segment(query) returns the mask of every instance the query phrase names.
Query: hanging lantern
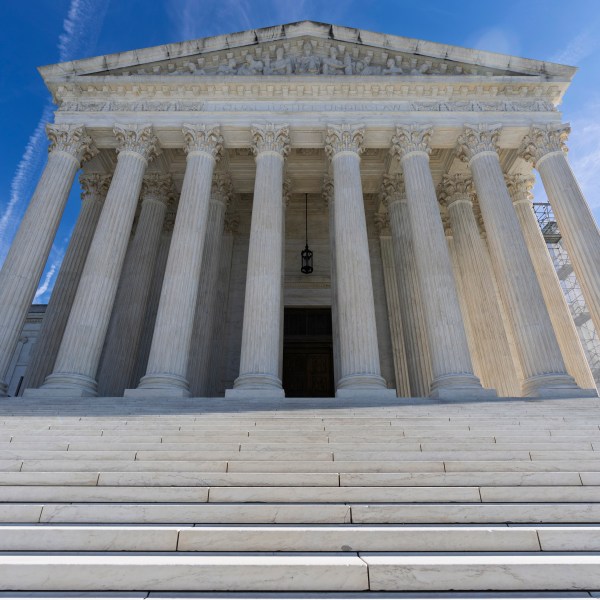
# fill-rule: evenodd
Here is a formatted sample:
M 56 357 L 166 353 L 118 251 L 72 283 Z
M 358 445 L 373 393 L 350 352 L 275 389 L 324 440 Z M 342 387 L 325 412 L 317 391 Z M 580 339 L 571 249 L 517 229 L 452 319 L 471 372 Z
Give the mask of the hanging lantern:
M 309 274 L 313 272 L 313 252 L 309 249 L 308 242 L 308 215 L 307 211 L 308 201 L 308 194 L 305 194 L 305 242 L 306 244 L 304 249 L 301 253 L 301 272 L 305 274 Z

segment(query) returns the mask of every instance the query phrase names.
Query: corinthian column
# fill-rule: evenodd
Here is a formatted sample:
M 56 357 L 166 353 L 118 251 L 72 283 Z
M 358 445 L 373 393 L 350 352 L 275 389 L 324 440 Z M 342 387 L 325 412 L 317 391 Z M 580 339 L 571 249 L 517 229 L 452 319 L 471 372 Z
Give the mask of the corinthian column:
M 406 359 L 411 397 L 426 397 L 429 393 L 432 379 L 430 355 L 427 338 L 427 332 L 418 277 L 414 244 L 408 211 L 408 206 L 403 176 L 384 176 L 381 197 L 389 212 L 389 222 L 400 301 L 399 305 L 402 323 Z
M 226 397 L 247 396 L 284 396 L 279 374 L 280 358 L 283 262 L 283 179 L 284 161 L 290 150 L 288 125 L 267 124 L 252 126 L 253 151 L 256 158 L 256 173 L 252 213 L 245 296 L 240 365 L 240 373 L 234 384 L 234 389 L 226 391 Z
M 126 388 L 130 387 L 141 336 L 153 272 L 159 247 L 163 222 L 172 187 L 171 176 L 158 173 L 149 173 L 143 180 L 141 195 L 141 208 L 134 236 L 127 252 L 110 322 L 98 377 L 99 392 L 101 396 L 121 396 Z
M 399 287 L 396 275 L 394 256 L 394 250 L 391 235 L 389 214 L 384 205 L 375 215 L 375 224 L 379 234 L 381 257 L 383 270 L 388 322 L 391 340 L 397 396 L 405 398 L 411 396 L 409 377 L 405 353 L 404 331 L 401 318 L 400 299 L 398 292 Z
M 431 359 L 432 375 L 431 396 L 448 399 L 476 398 L 493 395 L 493 391 L 483 389 L 479 380 L 474 374 L 466 335 L 453 274 L 452 266 L 429 164 L 431 128 L 397 127 L 396 134 L 392 139 L 392 153 L 398 156 L 402 166 L 408 202 L 408 213 L 414 246 L 414 252 Z
M 533 126 L 529 134 L 524 139 L 520 149 L 521 156 L 532 163 L 539 172 L 567 251 L 583 293 L 584 299 L 596 328 L 600 332 L 600 233 L 587 203 L 566 158 L 566 140 L 571 128 L 567 125 L 557 126 Z
M 504 330 L 500 309 L 494 290 L 493 275 L 486 267 L 484 256 L 485 250 L 473 209 L 473 196 L 472 181 L 464 175 L 458 174 L 451 176 L 444 176 L 442 181 L 440 199 L 447 208 L 453 235 L 454 250 L 458 266 L 467 316 L 471 321 L 473 350 L 480 367 L 483 384 L 488 387 L 497 389 L 500 395 L 506 397 L 518 395 L 521 389 L 515 372 L 508 339 Z
M 157 152 L 157 141 L 151 126 L 125 125 L 115 125 L 114 132 L 117 142 L 118 159 L 112 180 L 87 258 L 54 368 L 53 373 L 47 377 L 42 389 L 49 395 L 86 396 L 96 395 L 97 386 L 95 378 L 114 301 L 134 218 L 143 178 L 147 165 Z
M 210 194 L 214 168 L 221 154 L 223 140 L 218 126 L 184 125 L 183 132 L 187 162 L 163 284 L 146 374 L 141 380 L 137 390 L 127 391 L 126 395 L 149 395 L 189 396 L 189 386 L 187 378 L 187 371 L 202 262 L 203 251 L 207 228 Z
M 596 385 L 585 355 L 555 269 L 533 210 L 531 193 L 535 180 L 533 175 L 513 174 L 506 177 L 506 182 L 532 261 L 567 370 L 581 388 L 594 389 Z
M 47 125 L 46 129 L 50 142 L 48 161 L 11 246 L 0 273 L 0 397 L 7 394 L 6 376 L 19 336 L 45 265 L 72 186 L 74 177 L 82 162 L 98 153 L 84 128 L 70 125 Z
M 82 189 L 82 206 L 61 265 L 41 326 L 24 378 L 22 389 L 39 387 L 53 368 L 86 259 L 110 182 L 110 176 L 97 173 L 81 174 L 80 181 Z
M 497 141 L 500 131 L 499 127 L 480 126 L 476 129 L 467 127 L 458 140 L 459 157 L 470 165 L 485 225 L 492 262 L 506 309 L 514 326 L 514 333 L 524 375 L 523 392 L 526 396 L 542 397 L 547 396 L 578 396 L 583 393 L 567 373 L 530 256 L 505 183 L 497 152 Z
M 215 319 L 217 308 L 215 304 L 219 283 L 218 278 L 221 260 L 221 253 L 223 242 L 225 212 L 231 193 L 231 184 L 229 176 L 222 173 L 217 173 L 213 181 L 209 206 L 207 231 L 204 245 L 202 269 L 200 279 L 188 369 L 188 377 L 192 395 L 197 396 L 208 396 L 211 362 L 211 356 L 215 351 L 213 339 L 213 332 L 216 327 L 216 321 L 221 319 Z
M 340 347 L 340 378 L 337 383 L 336 396 L 376 394 L 395 395 L 393 390 L 388 390 L 385 380 L 381 377 L 366 221 L 360 171 L 360 155 L 364 150 L 363 142 L 364 128 L 359 125 L 328 126 L 324 149 L 331 160 L 334 180 L 334 223 L 337 298 Z

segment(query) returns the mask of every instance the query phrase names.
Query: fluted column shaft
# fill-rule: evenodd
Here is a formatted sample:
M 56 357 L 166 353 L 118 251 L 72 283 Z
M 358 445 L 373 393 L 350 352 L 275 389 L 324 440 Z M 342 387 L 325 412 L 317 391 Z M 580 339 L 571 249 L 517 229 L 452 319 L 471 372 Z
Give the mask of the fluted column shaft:
M 213 331 L 215 326 L 216 307 L 215 302 L 217 291 L 223 239 L 224 220 L 227 196 L 217 189 L 213 189 L 209 205 L 207 230 L 203 253 L 203 262 L 199 285 L 198 297 L 194 321 L 192 343 L 188 368 L 188 376 L 191 391 L 193 396 L 208 396 L 209 378 L 211 362 L 211 356 L 214 351 Z
M 46 378 L 43 388 L 49 390 L 61 388 L 61 395 L 95 395 L 97 390 L 95 378 L 114 302 L 137 205 L 143 178 L 148 162 L 155 153 L 157 141 L 150 127 L 130 126 L 116 126 L 114 131 L 119 144 L 118 160 L 112 180 L 84 268 L 57 358 L 53 373 Z
M 523 393 L 527 396 L 569 395 L 578 390 L 574 381 L 567 373 L 544 300 L 522 232 L 505 183 L 495 144 L 499 134 L 499 129 L 481 127 L 477 130 L 468 128 L 459 138 L 459 151 L 470 167 L 487 233 L 488 244 L 492 261 L 505 306 L 514 325 L 514 333 L 525 379 L 523 383 Z
M 473 329 L 472 342 L 480 367 L 483 384 L 497 390 L 502 397 L 518 396 L 520 392 L 520 383 L 517 379 L 508 341 L 503 327 L 500 310 L 496 299 L 492 275 L 486 268 L 484 257 L 485 251 L 473 210 L 473 206 L 469 193 L 451 188 L 468 186 L 466 180 L 454 178 L 445 178 L 443 183 L 445 200 L 452 229 L 454 248 L 463 289 L 463 295 L 467 312 Z
M 132 378 L 133 381 L 139 381 L 146 371 L 152 340 L 154 327 L 156 320 L 164 276 L 171 242 L 174 223 L 174 213 L 169 210 L 166 216 L 165 221 L 161 235 L 154 269 L 151 280 L 150 290 L 148 295 L 146 312 L 142 329 L 134 371 Z
M 334 376 L 334 385 L 337 389 L 337 383 L 340 377 L 341 369 L 339 343 L 339 321 L 336 264 L 335 225 L 334 184 L 333 179 L 327 176 L 323 185 L 323 192 L 328 208 L 328 227 L 330 247 L 330 279 L 331 301 L 332 335 L 332 345 Z
M 53 368 L 87 256 L 96 228 L 110 181 L 110 176 L 93 173 L 84 175 L 80 178 L 83 189 L 81 210 L 74 228 L 55 283 L 25 375 L 22 388 L 36 388 L 42 385 L 46 376 L 51 373 Z
M 559 128 L 533 128 L 523 142 L 522 155 L 533 163 L 540 175 L 559 228 L 562 238 L 596 330 L 600 331 L 600 232 L 588 205 L 569 164 L 565 154 L 565 142 L 570 129 L 567 125 Z
M 187 162 L 163 284 L 146 374 L 140 381 L 138 392 L 146 394 L 150 390 L 157 394 L 189 396 L 187 371 L 206 232 L 211 188 L 214 168 L 221 151 L 222 143 L 219 127 L 198 127 L 185 125 L 183 130 L 187 154 Z
M 0 396 L 6 395 L 6 382 L 7 372 L 23 325 L 49 254 L 77 171 L 82 161 L 91 157 L 96 151 L 82 127 L 48 125 L 47 132 L 51 142 L 48 161 L 11 246 L 0 273 Z
M 336 396 L 359 393 L 365 390 L 392 392 L 381 375 L 368 241 L 360 168 L 360 154 L 362 150 L 363 128 L 355 126 L 329 127 L 326 142 L 326 151 L 331 158 L 334 183 L 334 223 L 337 299 L 340 351 L 340 378 L 337 383 Z
M 404 330 L 401 318 L 399 290 L 396 273 L 393 244 L 389 227 L 389 214 L 385 212 L 376 214 L 376 221 L 379 231 L 380 248 L 383 271 L 387 311 L 394 363 L 394 371 L 396 383 L 396 394 L 400 397 L 411 397 L 410 384 L 405 352 Z
M 170 177 L 157 174 L 153 174 L 144 179 L 142 187 L 142 204 L 134 236 L 126 256 L 110 322 L 98 377 L 99 393 L 103 396 L 121 396 L 126 388 L 130 387 L 144 321 L 151 282 L 161 237 L 161 233 L 171 186 Z
M 239 377 L 234 381 L 234 390 L 227 390 L 227 396 L 257 393 L 278 396 L 284 395 L 279 374 L 279 368 L 283 265 L 282 247 L 283 231 L 283 196 L 284 158 L 289 152 L 289 136 L 287 126 L 270 125 L 264 128 L 258 127 L 253 128 L 254 150 L 256 157 L 256 174 L 252 212 L 246 283 Z
M 225 311 L 228 307 L 230 288 L 231 269 L 234 240 L 234 235 L 237 230 L 238 218 L 235 213 L 226 214 L 226 224 L 224 233 L 221 240 L 220 261 L 217 279 L 217 292 L 214 302 L 214 315 L 219 311 Z M 211 396 L 222 395 L 224 391 L 222 382 L 224 357 L 226 353 L 226 345 L 222 342 L 225 338 L 227 318 L 214 318 L 212 332 L 213 347 L 216 351 L 211 352 L 207 380 L 207 394 Z
M 579 387 L 592 390 L 596 385 L 570 312 L 554 266 L 534 212 L 529 191 L 533 187 L 534 178 L 521 175 L 511 175 L 507 180 L 511 196 L 540 286 L 568 373 L 574 378 Z
M 429 147 L 430 129 L 398 128 L 393 141 L 393 150 L 399 154 L 403 171 L 416 264 L 426 325 L 433 377 L 430 394 L 434 397 L 453 399 L 490 395 L 490 390 L 484 390 L 474 373 L 454 279 L 452 266 L 434 186 L 429 166 Z
M 402 323 L 406 360 L 410 385 L 410 395 L 414 397 L 426 397 L 429 393 L 432 380 L 431 363 L 423 306 L 419 284 L 414 246 L 406 196 L 398 190 L 390 193 L 388 197 L 388 205 L 390 228 L 400 303 L 399 304 Z

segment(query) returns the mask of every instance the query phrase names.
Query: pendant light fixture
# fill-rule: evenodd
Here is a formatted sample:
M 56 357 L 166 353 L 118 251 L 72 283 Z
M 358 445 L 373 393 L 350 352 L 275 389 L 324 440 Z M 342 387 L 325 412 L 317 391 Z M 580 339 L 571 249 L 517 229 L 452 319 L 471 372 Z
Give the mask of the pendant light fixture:
M 301 272 L 305 274 L 309 274 L 313 272 L 313 252 L 309 249 L 308 242 L 308 194 L 305 194 L 305 249 L 301 253 Z

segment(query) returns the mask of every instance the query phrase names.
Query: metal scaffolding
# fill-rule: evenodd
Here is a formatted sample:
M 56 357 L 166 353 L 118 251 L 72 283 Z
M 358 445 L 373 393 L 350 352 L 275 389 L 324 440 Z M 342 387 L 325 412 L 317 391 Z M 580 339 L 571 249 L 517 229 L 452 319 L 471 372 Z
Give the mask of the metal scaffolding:
M 562 244 L 561 235 L 550 205 L 546 203 L 533 203 L 534 212 L 543 235 L 574 321 L 587 358 L 597 385 L 600 386 L 600 339 L 592 321 L 568 255 Z

